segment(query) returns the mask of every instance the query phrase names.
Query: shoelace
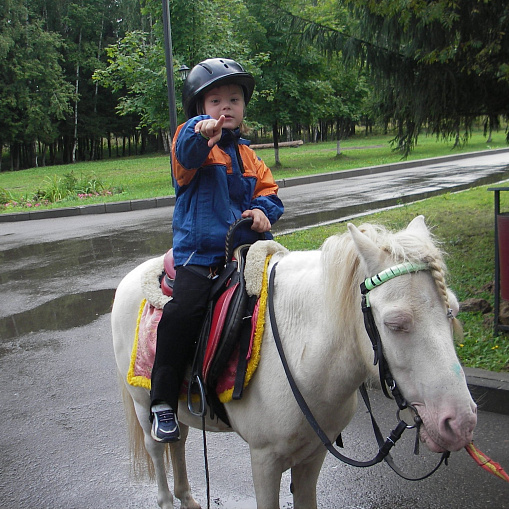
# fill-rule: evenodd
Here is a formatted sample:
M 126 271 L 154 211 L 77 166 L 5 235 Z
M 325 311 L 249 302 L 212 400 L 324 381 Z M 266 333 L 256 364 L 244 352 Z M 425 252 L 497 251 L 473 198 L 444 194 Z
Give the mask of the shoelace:
M 166 423 L 171 421 L 175 421 L 175 416 L 173 411 L 171 410 L 162 410 L 164 411 L 157 412 L 159 422 Z

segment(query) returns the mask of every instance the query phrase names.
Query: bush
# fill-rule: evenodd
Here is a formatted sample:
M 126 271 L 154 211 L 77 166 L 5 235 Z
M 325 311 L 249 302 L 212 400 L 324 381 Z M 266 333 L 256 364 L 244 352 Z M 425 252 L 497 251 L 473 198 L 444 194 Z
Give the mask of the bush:
M 11 201 L 12 200 L 12 196 L 10 194 L 6 189 L 2 188 L 0 188 L 0 205 L 5 205 Z
M 27 208 L 40 207 L 68 200 L 81 200 L 93 197 L 102 196 L 106 196 L 123 192 L 122 188 L 114 188 L 105 186 L 101 180 L 94 175 L 89 175 L 81 174 L 78 178 L 72 171 L 61 176 L 55 175 L 45 177 L 42 188 L 38 189 L 34 195 L 29 197 L 25 196 L 15 200 L 5 189 L 0 189 L 0 206 L 7 208 L 20 207 Z

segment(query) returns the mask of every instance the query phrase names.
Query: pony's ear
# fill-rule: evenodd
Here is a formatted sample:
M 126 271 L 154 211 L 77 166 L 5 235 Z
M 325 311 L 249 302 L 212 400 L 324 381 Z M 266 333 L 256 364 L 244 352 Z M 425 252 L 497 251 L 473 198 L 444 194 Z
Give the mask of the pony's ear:
M 429 231 L 425 223 L 425 219 L 423 215 L 419 215 L 414 218 L 409 224 L 406 229 L 408 231 L 413 231 L 419 234 L 422 234 L 429 235 Z
M 379 269 L 384 255 L 382 250 L 366 235 L 361 232 L 355 225 L 348 223 L 347 226 L 358 251 L 362 259 L 366 265 L 369 273 L 376 273 Z

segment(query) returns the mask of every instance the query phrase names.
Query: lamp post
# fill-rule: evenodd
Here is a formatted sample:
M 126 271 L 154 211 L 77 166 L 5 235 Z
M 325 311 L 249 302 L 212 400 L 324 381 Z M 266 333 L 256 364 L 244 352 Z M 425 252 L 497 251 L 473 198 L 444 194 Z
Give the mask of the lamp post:
M 184 64 L 179 67 L 178 71 L 182 80 L 185 81 L 189 73 L 190 70 L 191 69 Z
M 163 27 L 164 35 L 165 57 L 166 67 L 167 87 L 170 127 L 170 138 L 169 142 L 170 146 L 170 167 L 172 170 L 172 183 L 174 187 L 172 162 L 171 157 L 171 146 L 177 127 L 177 113 L 173 69 L 172 39 L 171 36 L 171 22 L 169 4 L 169 0 L 162 0 Z M 190 69 L 185 65 L 181 65 L 179 69 L 180 76 L 183 80 L 186 79 Z
M 173 71 L 172 39 L 171 38 L 171 24 L 170 17 L 169 0 L 162 0 L 163 27 L 164 29 L 165 57 L 166 65 L 167 87 L 169 109 L 170 131 L 170 140 L 172 140 L 177 127 L 177 116 Z

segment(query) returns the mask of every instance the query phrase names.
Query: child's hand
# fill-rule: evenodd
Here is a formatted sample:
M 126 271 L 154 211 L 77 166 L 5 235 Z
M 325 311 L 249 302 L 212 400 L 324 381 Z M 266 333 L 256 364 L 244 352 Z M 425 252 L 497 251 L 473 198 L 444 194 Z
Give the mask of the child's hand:
M 249 217 L 253 217 L 253 223 L 251 229 L 259 233 L 269 232 L 271 228 L 271 224 L 264 212 L 260 209 L 254 209 L 247 210 L 242 213 L 243 218 Z
M 200 121 L 196 124 L 195 129 L 195 133 L 201 134 L 204 138 L 208 139 L 208 146 L 212 148 L 216 143 L 220 140 L 222 132 L 222 127 L 225 121 L 225 116 L 221 115 L 218 120 L 214 119 L 208 119 Z

